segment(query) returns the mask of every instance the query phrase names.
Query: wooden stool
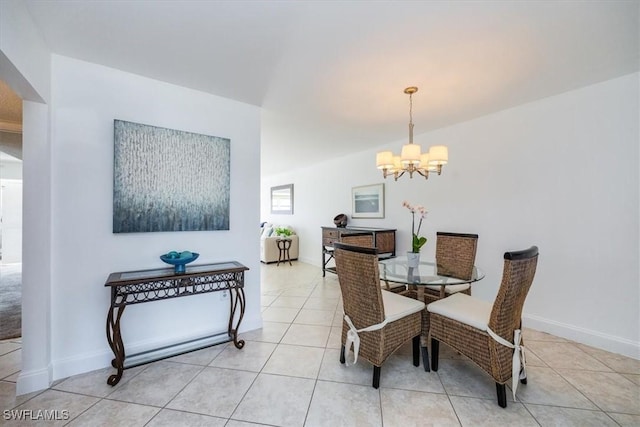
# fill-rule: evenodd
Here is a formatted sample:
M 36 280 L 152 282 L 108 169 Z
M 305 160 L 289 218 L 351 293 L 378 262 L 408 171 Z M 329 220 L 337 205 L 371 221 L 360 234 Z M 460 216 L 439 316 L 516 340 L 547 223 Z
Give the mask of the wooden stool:
M 277 245 L 279 250 L 279 254 L 277 266 L 279 265 L 281 261 L 284 262 L 288 261 L 291 266 L 290 254 L 289 251 L 292 241 L 291 239 L 277 239 Z

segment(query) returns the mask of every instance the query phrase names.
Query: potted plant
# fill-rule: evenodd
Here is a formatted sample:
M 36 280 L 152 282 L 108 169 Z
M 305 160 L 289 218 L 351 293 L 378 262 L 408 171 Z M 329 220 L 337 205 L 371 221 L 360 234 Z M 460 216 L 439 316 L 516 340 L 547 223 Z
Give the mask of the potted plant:
M 419 235 L 421 226 L 424 218 L 426 217 L 427 211 L 423 206 L 419 205 L 414 206 L 405 201 L 404 201 L 402 205 L 411 211 L 412 219 L 412 250 L 407 253 L 408 266 L 414 268 L 419 265 L 420 253 L 421 248 L 426 244 L 427 238 Z M 417 230 L 415 226 L 415 217 L 416 213 L 419 214 L 419 222 Z
M 275 231 L 276 232 L 276 236 L 284 238 L 287 238 L 291 236 L 292 235 L 292 231 L 289 228 L 285 227 L 277 227 Z

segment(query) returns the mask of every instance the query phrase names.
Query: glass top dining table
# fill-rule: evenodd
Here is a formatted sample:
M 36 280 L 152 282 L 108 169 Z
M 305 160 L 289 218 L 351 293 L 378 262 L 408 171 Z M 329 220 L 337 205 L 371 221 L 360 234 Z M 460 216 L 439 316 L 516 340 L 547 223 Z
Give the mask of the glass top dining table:
M 438 274 L 436 263 L 429 261 L 421 261 L 417 267 L 409 267 L 407 261 L 406 257 L 401 256 L 387 259 L 381 259 L 379 262 L 380 279 L 385 281 L 410 285 L 422 286 L 431 285 L 441 285 L 441 293 L 444 293 L 444 287 L 451 285 L 470 284 L 485 278 L 485 273 L 479 268 L 474 265 L 472 274 L 470 279 L 464 279 L 448 276 Z

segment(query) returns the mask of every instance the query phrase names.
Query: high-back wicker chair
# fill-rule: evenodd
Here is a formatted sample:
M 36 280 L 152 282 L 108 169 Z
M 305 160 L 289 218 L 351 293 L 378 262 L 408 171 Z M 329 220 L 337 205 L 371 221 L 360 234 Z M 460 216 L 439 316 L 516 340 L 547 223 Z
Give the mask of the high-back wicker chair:
M 439 341 L 443 342 L 470 359 L 493 378 L 496 384 L 498 403 L 503 408 L 507 406 L 505 384 L 511 377 L 514 400 L 519 378 L 522 383 L 526 385 L 526 373 L 524 369 L 523 349 L 521 339 L 521 320 L 523 305 L 535 275 L 538 257 L 538 248 L 533 246 L 526 250 L 505 253 L 502 281 L 496 298 L 493 304 L 459 293 L 429 304 L 426 308 L 430 314 L 430 330 L 432 349 L 432 370 L 437 371 L 438 365 Z
M 353 232 L 355 233 L 342 234 L 340 242 L 341 243 L 354 246 L 358 246 L 370 248 L 375 248 L 373 234 L 368 232 Z M 406 290 L 406 285 L 398 283 L 390 283 L 386 281 L 381 281 L 380 284 L 385 290 L 397 293 L 400 293 Z
M 476 255 L 478 234 L 469 234 L 446 232 L 437 232 L 436 251 L 436 262 L 438 275 L 447 276 L 468 280 L 472 277 Z M 442 286 L 425 286 L 425 292 L 441 298 L 449 294 L 461 292 L 471 295 L 471 288 L 469 284 L 464 285 Z
M 467 280 L 472 277 L 476 254 L 478 235 L 476 234 L 445 232 L 437 232 L 436 251 L 436 262 L 438 275 L 454 277 Z M 462 292 L 471 296 L 471 286 L 467 284 L 445 286 L 431 285 L 418 287 L 412 286 L 403 295 L 420 300 L 428 304 L 455 293 Z M 429 371 L 428 341 L 429 321 L 429 313 L 425 310 L 422 315 L 422 326 L 421 345 L 424 370 Z
M 419 366 L 419 338 L 421 331 L 421 314 L 425 303 L 380 289 L 377 251 L 373 248 L 368 248 L 335 243 L 335 261 L 343 300 L 344 314 L 340 363 L 346 363 L 345 351 L 350 351 L 352 342 L 359 343 L 359 351 L 357 351 L 358 345 L 354 345 L 354 363 L 360 357 L 367 360 L 374 366 L 373 379 L 373 388 L 379 388 L 381 366 L 388 357 L 407 341 L 413 339 L 413 366 Z

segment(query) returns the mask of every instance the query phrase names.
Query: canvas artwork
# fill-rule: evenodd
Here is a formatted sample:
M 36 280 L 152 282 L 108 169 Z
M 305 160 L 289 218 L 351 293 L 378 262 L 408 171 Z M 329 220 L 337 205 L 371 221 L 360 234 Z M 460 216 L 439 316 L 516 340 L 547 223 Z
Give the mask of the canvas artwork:
M 113 205 L 113 233 L 180 231 L 229 230 L 230 178 L 230 139 L 152 126 L 118 120 L 114 120 L 114 182 Z
M 353 187 L 352 189 L 352 218 L 384 218 L 384 184 L 376 184 L 367 186 Z

